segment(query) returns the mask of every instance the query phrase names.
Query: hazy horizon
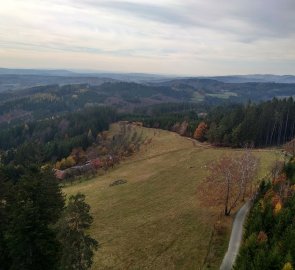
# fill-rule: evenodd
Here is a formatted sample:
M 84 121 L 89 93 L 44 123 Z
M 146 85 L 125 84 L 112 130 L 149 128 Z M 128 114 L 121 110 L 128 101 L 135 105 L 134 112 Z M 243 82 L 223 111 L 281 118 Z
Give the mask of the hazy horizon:
M 235 73 L 229 74 L 220 74 L 218 75 L 214 74 L 204 75 L 192 74 L 194 75 L 188 74 L 172 74 L 164 73 L 140 72 L 132 71 L 128 72 L 120 71 L 113 70 L 115 71 L 105 70 L 86 70 L 82 69 L 60 68 L 42 68 L 26 67 L 22 68 L 16 67 L 6 67 L 0 66 L 0 69 L 15 70 L 26 70 L 47 71 L 65 71 L 72 72 L 78 74 L 102 74 L 106 73 L 115 74 L 138 74 L 138 75 L 142 74 L 144 75 L 174 77 L 219 77 L 234 76 L 295 76 L 295 74 L 287 74 L 265 73 L 258 73 L 252 74 L 248 73 L 242 74 Z
M 291 0 L 263 0 L 255 2 L 230 0 L 222 3 L 216 0 L 203 1 L 199 0 L 189 0 L 185 1 L 175 0 L 150 1 L 144 0 L 118 0 L 114 1 L 96 0 L 29 0 L 25 1 L 11 0 L 1 4 L 0 17 L 0 66 L 6 68 L 47 69 L 90 70 L 96 72 L 137 73 L 183 76 L 215 76 L 224 75 L 275 74 L 280 75 L 295 74 L 295 2 Z

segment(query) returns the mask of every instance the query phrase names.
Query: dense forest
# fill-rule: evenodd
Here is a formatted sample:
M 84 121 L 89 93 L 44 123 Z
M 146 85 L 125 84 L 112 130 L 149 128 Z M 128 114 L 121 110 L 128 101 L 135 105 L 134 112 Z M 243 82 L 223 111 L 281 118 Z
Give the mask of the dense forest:
M 75 85 L 51 85 L 41 86 L 20 90 L 0 93 L 0 126 L 5 127 L 14 123 L 15 124 L 25 121 L 32 120 L 37 120 L 60 115 L 95 106 L 113 106 L 117 109 L 124 112 L 131 112 L 134 108 L 148 105 L 161 103 L 166 100 L 176 102 L 190 100 L 190 94 L 183 90 L 174 90 L 166 86 L 152 86 L 141 84 L 121 82 L 114 83 L 109 82 L 98 86 L 85 84 Z
M 281 269 L 285 270 L 294 268 L 295 262 L 295 225 L 294 221 L 295 201 L 295 162 L 293 159 L 286 165 L 282 172 L 273 175 L 272 178 L 261 183 L 259 192 L 247 221 L 245 229 L 244 242 L 236 263 L 235 269 L 240 270 L 258 270 Z
M 278 99 L 257 104 L 248 103 L 245 107 L 240 105 L 228 107 L 219 107 L 211 111 L 205 121 L 209 127 L 206 137 L 210 143 L 233 146 L 240 146 L 246 143 L 254 143 L 255 147 L 280 145 L 292 139 L 295 134 L 295 102 L 292 98 L 278 100 Z
M 194 137 L 202 141 L 207 141 L 212 144 L 222 146 L 240 147 L 246 144 L 252 144 L 256 147 L 277 146 L 291 140 L 295 135 L 295 103 L 292 97 L 285 99 L 278 99 L 274 98 L 273 100 L 260 103 L 235 104 L 218 106 L 211 108 L 200 107 L 198 110 L 193 107 L 187 110 L 176 110 L 182 107 L 169 106 L 172 110 L 163 110 L 162 113 L 153 113 L 139 117 L 143 122 L 145 126 L 165 129 L 178 132 L 182 135 Z M 207 113 L 201 112 L 200 108 L 204 109 Z
M 118 120 L 118 115 L 114 109 L 105 107 L 97 107 L 83 110 L 79 112 L 67 114 L 56 118 L 29 122 L 1 130 L 0 135 L 0 149 L 2 149 L 1 162 L 5 164 L 13 163 L 14 165 L 19 164 L 24 164 L 37 163 L 41 164 L 47 161 L 55 161 L 69 155 L 74 147 L 81 147 L 85 149 L 93 143 L 98 133 L 109 129 L 109 124 Z
M 121 112 L 132 112 L 142 108 L 157 104 L 168 103 L 193 103 L 202 106 L 213 106 L 222 104 L 245 103 L 249 100 L 256 102 L 269 100 L 276 96 L 279 99 L 290 96 L 294 96 L 295 92 L 295 84 L 289 83 L 256 82 L 238 83 L 229 83 L 211 79 L 192 78 L 144 82 L 132 82 L 109 80 L 101 78 L 98 83 L 56 84 L 51 84 L 47 83 L 32 87 L 20 87 L 19 89 L 0 92 L 0 126 L 4 127 L 11 124 L 21 123 L 28 120 L 35 120 L 60 115 L 68 112 L 72 112 L 94 106 L 114 106 Z

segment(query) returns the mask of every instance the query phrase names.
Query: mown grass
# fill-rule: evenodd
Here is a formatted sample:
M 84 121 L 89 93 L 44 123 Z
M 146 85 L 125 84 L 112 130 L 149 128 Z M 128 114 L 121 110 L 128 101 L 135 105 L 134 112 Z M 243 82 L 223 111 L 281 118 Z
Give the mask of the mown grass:
M 152 138 L 152 142 L 148 145 L 142 147 L 141 151 L 132 156 L 104 175 L 91 180 L 63 188 L 66 194 L 84 193 L 87 197 L 87 201 L 90 205 L 94 221 L 90 234 L 99 241 L 101 246 L 95 255 L 93 269 L 202 269 L 205 259 L 208 255 L 209 242 L 214 224 L 222 208 L 207 208 L 201 205 L 198 196 L 198 188 L 207 174 L 206 165 L 209 161 L 213 160 L 226 153 L 234 154 L 238 152 L 230 149 L 217 149 L 202 145 L 170 132 L 152 129 L 138 128 L 143 131 L 144 136 Z M 213 248 L 217 250 L 210 262 L 211 269 L 218 269 L 225 249 L 231 222 L 227 222 L 225 233 L 211 244 L 219 245 Z M 274 151 L 256 151 L 256 155 L 260 157 L 263 165 L 260 174 L 265 174 L 266 170 L 275 158 Z M 127 179 L 127 184 L 109 187 L 109 184 L 115 179 Z

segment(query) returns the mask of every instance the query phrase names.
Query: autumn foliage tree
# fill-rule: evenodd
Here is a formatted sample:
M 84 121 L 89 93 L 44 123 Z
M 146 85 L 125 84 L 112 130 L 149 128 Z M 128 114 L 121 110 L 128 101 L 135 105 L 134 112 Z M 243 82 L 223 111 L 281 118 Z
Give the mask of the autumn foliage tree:
M 76 162 L 73 156 L 69 156 L 66 158 L 64 158 L 60 161 L 56 162 L 55 167 L 55 168 L 59 170 L 63 170 L 71 167 L 75 165 L 76 163 Z
M 288 263 L 285 263 L 282 269 L 283 270 L 293 270 L 292 264 L 290 262 L 286 262 Z
M 274 269 L 289 270 L 293 269 L 295 249 L 295 229 L 294 222 L 295 200 L 295 191 L 292 185 L 287 184 L 292 180 L 285 177 L 284 168 L 272 180 L 271 175 L 260 184 L 259 191 L 253 203 L 244 228 L 244 240 L 240 249 L 239 255 L 237 257 L 235 265 L 233 269 L 238 270 L 265 270 Z
M 194 138 L 200 141 L 204 141 L 205 139 L 205 134 L 208 128 L 207 124 L 205 122 L 201 122 L 196 129 L 194 133 Z
M 239 184 L 238 180 L 239 176 L 239 172 L 235 163 L 235 160 L 231 157 L 226 155 L 216 161 L 209 164 L 209 171 L 210 173 L 206 180 L 203 187 L 204 193 L 208 196 L 209 202 L 217 205 L 224 204 L 224 215 L 230 215 L 231 211 L 235 206 L 240 196 L 238 190 L 239 192 Z
M 255 177 L 257 173 L 259 164 L 259 159 L 253 155 L 250 148 L 246 147 L 245 148 L 243 152 L 236 161 L 238 168 L 240 172 L 240 179 L 239 179 L 242 192 L 242 200 L 244 201 L 247 194 L 247 193 L 252 191 L 252 181 Z
M 209 175 L 206 179 L 201 188 L 203 196 L 206 196 L 205 201 L 215 205 L 223 205 L 225 215 L 230 215 L 232 210 L 235 208 L 240 200 L 244 200 L 251 190 L 251 183 L 257 172 L 258 164 L 258 159 L 249 151 L 237 156 L 224 155 L 219 160 L 212 162 L 208 165 L 209 169 Z

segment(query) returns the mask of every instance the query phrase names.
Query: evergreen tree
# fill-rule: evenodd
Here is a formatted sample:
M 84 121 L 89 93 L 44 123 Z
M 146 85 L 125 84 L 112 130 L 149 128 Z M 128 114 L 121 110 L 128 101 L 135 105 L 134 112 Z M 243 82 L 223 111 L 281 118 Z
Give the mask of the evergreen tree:
M 7 200 L 7 212 L 9 213 L 7 230 L 5 232 L 5 239 L 9 256 L 12 262 L 8 269 L 14 270 L 56 269 L 59 253 L 59 244 L 56 238 L 56 231 L 54 227 L 58 220 L 64 205 L 64 200 L 59 186 L 55 178 L 50 170 L 42 171 L 36 169 L 31 169 L 22 176 L 20 180 L 13 187 Z
M 93 251 L 97 249 L 98 245 L 97 241 L 89 236 L 86 232 L 90 227 L 93 221 L 92 217 L 89 213 L 90 207 L 85 201 L 85 195 L 78 193 L 78 194 L 69 198 L 68 204 L 63 214 L 59 224 L 59 238 L 62 248 L 61 269 L 66 270 L 81 270 L 88 269 L 92 266 Z
M 0 269 L 8 269 L 10 262 L 7 250 L 7 247 L 5 239 L 5 232 L 7 229 L 8 224 L 7 223 L 8 214 L 6 205 L 9 187 L 9 183 L 7 182 L 7 178 L 3 172 L 1 167 L 0 172 Z

